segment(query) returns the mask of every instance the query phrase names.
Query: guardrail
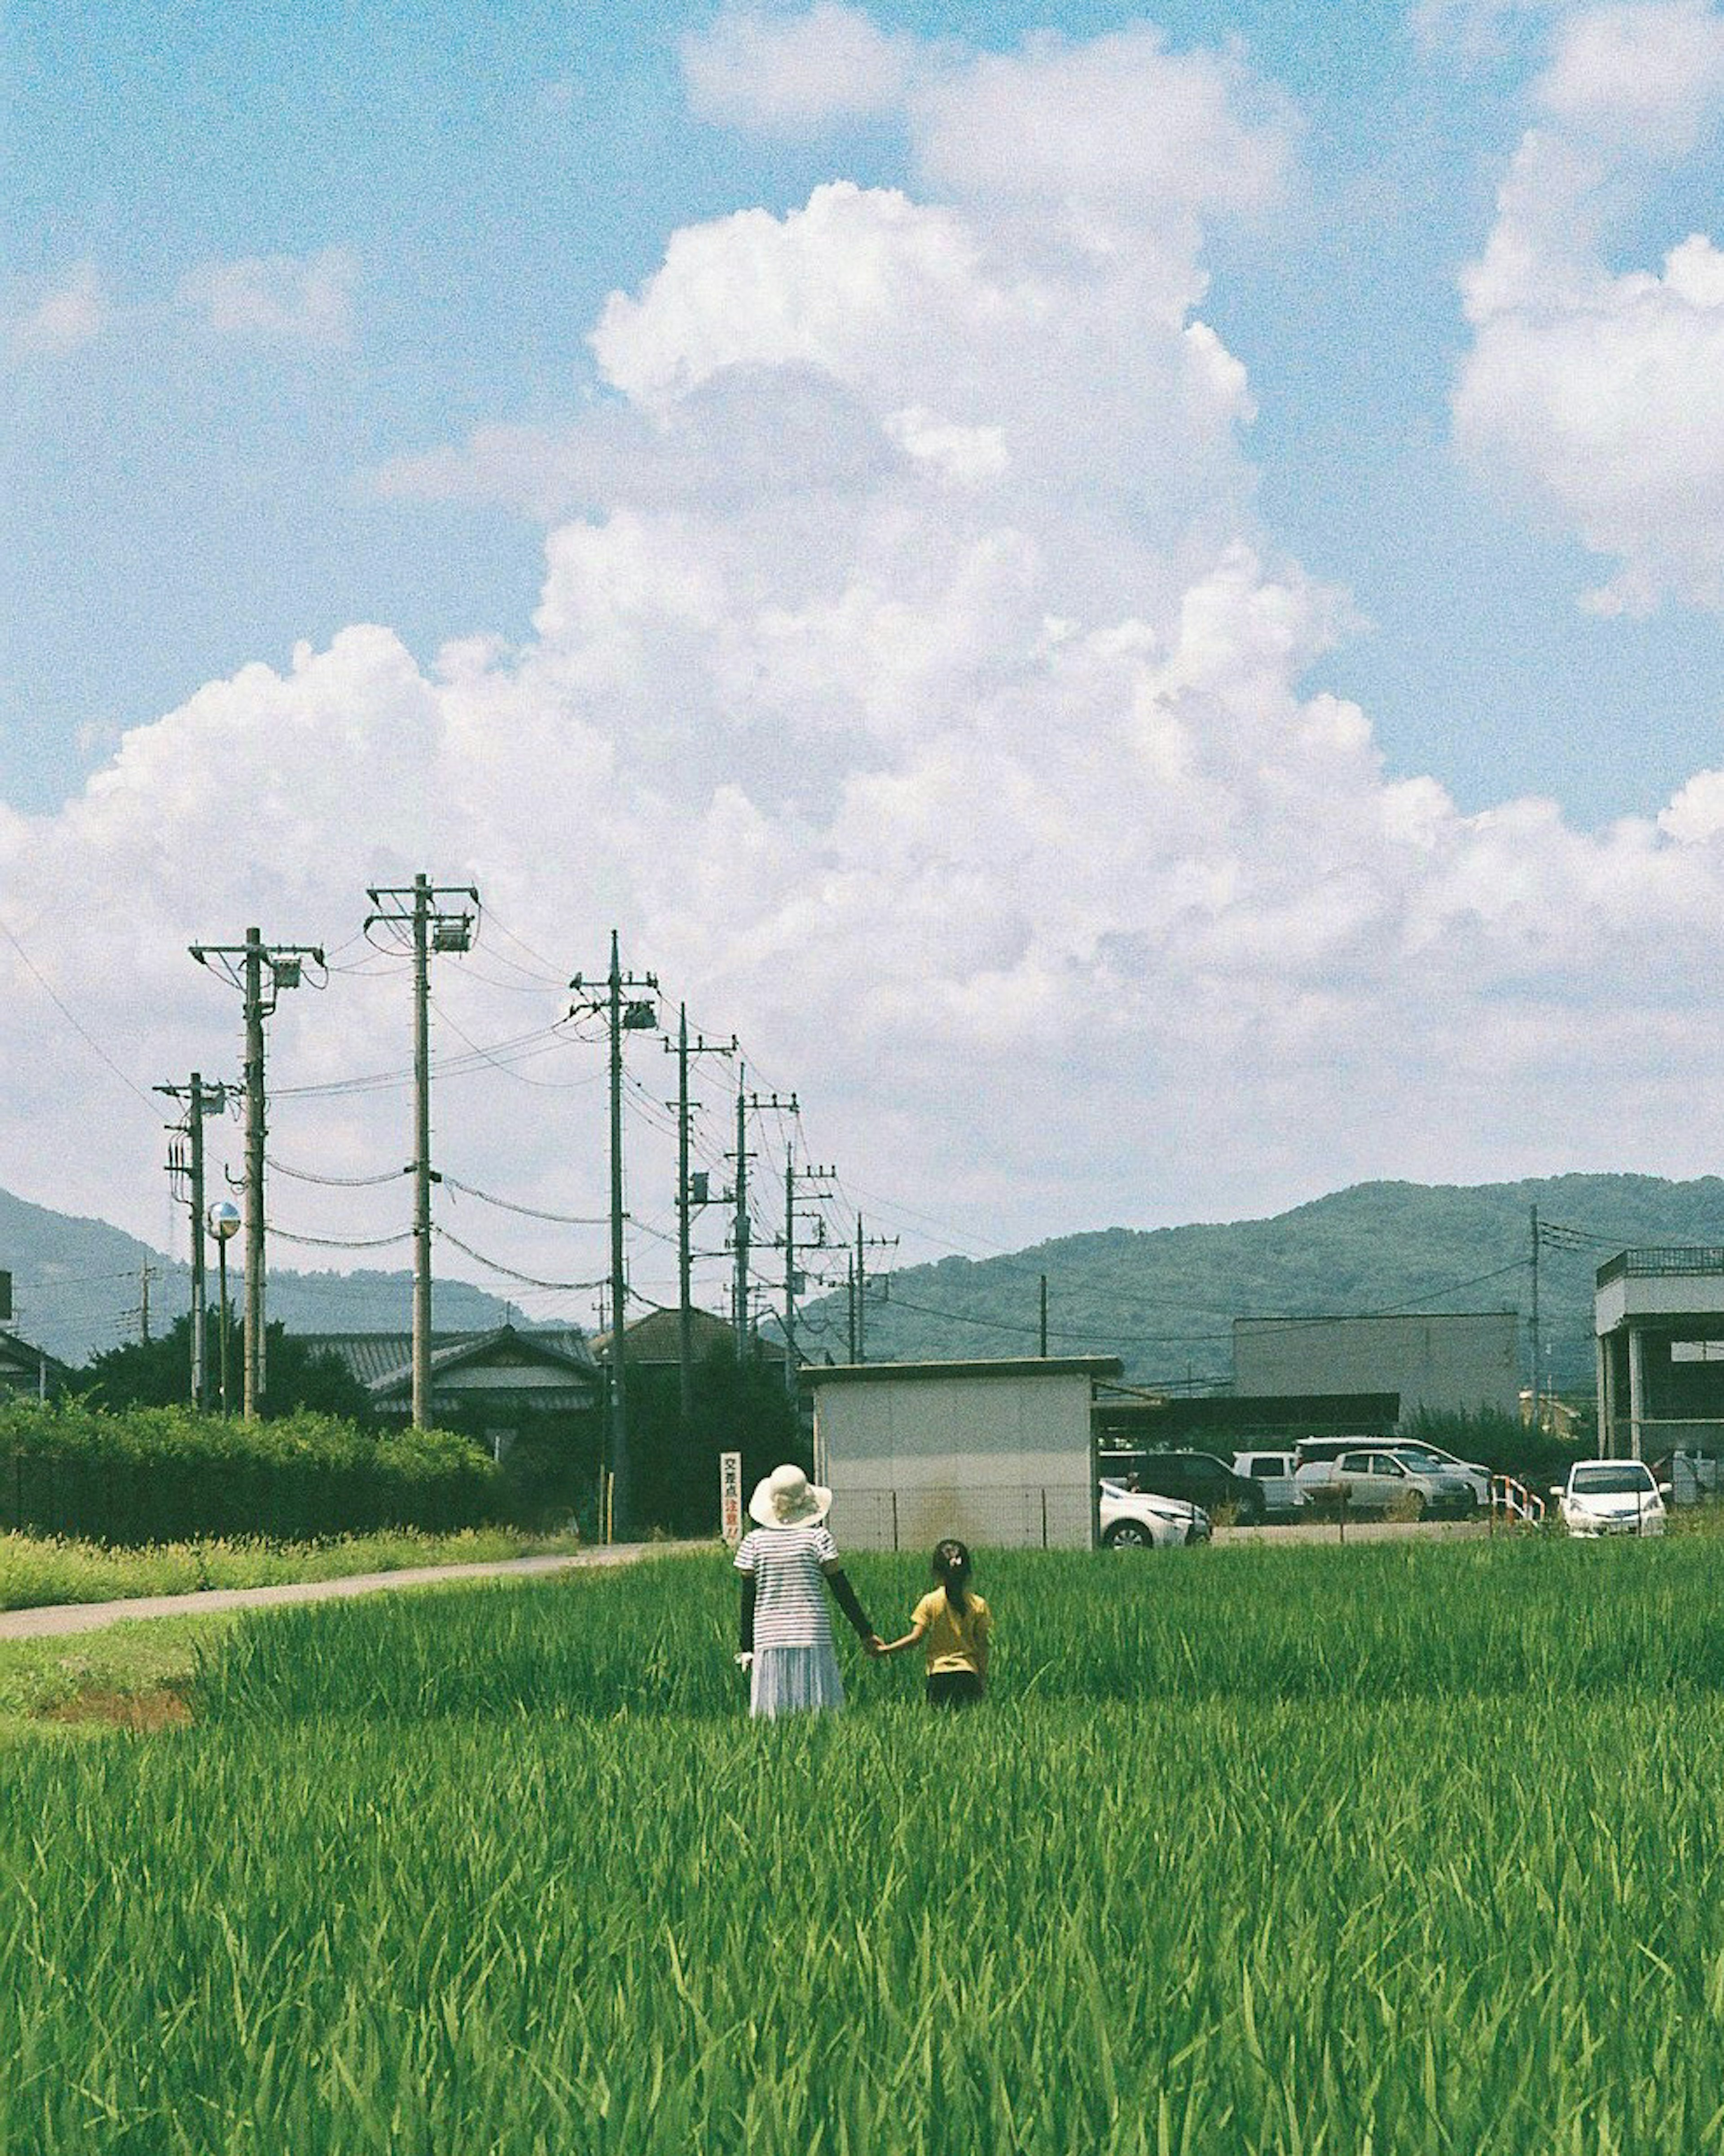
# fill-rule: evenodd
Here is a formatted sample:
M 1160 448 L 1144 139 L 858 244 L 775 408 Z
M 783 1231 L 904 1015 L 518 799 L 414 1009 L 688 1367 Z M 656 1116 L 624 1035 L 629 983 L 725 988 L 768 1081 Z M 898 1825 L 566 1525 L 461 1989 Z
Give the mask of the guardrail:
M 1547 1501 L 1527 1486 L 1505 1474 L 1491 1476 L 1490 1483 L 1490 1507 L 1493 1527 L 1499 1517 L 1510 1524 L 1535 1526 L 1542 1525 L 1547 1515 Z

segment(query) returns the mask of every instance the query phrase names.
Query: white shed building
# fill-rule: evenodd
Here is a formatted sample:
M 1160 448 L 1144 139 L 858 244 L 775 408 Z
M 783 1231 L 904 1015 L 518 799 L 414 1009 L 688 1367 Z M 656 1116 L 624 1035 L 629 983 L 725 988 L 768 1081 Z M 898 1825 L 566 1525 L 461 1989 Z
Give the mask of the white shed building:
M 815 1477 L 834 1491 L 831 1524 L 841 1548 L 930 1548 L 943 1536 L 955 1536 L 973 1545 L 1090 1548 L 1095 1539 L 1096 1474 L 1091 1410 L 1096 1380 L 1118 1378 L 1123 1367 L 1116 1358 L 1087 1358 L 808 1367 L 800 1374 L 813 1397 Z

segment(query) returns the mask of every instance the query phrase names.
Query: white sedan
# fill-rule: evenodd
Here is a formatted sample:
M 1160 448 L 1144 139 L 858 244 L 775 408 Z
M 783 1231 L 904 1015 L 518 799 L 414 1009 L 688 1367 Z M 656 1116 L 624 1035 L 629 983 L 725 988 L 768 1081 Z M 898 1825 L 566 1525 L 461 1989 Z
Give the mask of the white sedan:
M 1666 1524 L 1665 1497 L 1670 1486 L 1657 1484 L 1644 1461 L 1631 1459 L 1598 1459 L 1574 1463 L 1565 1485 L 1553 1488 L 1562 1522 L 1570 1536 L 1593 1537 L 1613 1534 L 1663 1535 Z
M 1102 1546 L 1118 1550 L 1170 1547 L 1208 1541 L 1213 1532 L 1208 1514 L 1190 1502 L 1132 1491 L 1120 1482 L 1105 1478 L 1099 1484 L 1099 1525 Z

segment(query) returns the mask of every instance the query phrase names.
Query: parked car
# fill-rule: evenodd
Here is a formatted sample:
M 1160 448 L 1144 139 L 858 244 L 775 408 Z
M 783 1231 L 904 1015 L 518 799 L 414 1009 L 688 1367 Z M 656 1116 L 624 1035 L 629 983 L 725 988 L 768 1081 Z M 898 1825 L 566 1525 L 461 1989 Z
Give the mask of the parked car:
M 1663 1535 L 1666 1524 L 1665 1497 L 1670 1494 L 1670 1484 L 1656 1482 L 1644 1461 L 1630 1459 L 1594 1459 L 1574 1463 L 1565 1484 L 1552 1487 L 1562 1522 L 1571 1537 L 1593 1537 L 1613 1534 Z
M 1358 1450 L 1385 1447 L 1397 1441 L 1388 1436 L 1370 1433 L 1354 1433 L 1347 1435 L 1304 1438 L 1295 1447 L 1296 1467 L 1316 1463 L 1333 1462 L 1344 1453 Z
M 1192 1502 L 1212 1514 L 1219 1506 L 1228 1506 L 1239 1522 L 1255 1524 L 1265 1517 L 1265 1504 L 1261 1486 L 1238 1473 L 1213 1454 L 1197 1451 L 1157 1451 L 1131 1454 L 1108 1464 L 1112 1478 L 1123 1481 L 1129 1474 L 1141 1491 Z
M 1464 1474 L 1474 1481 L 1478 1489 L 1480 1504 L 1488 1504 L 1491 1475 L 1490 1468 L 1482 1463 L 1465 1460 L 1440 1445 L 1422 1438 L 1393 1440 L 1393 1449 L 1402 1454 L 1417 1451 L 1438 1462 L 1441 1467 L 1450 1472 Z
M 1464 1461 L 1443 1448 L 1414 1440 L 1397 1440 L 1388 1448 L 1419 1472 L 1439 1476 L 1445 1474 L 1465 1478 L 1473 1488 L 1475 1503 L 1480 1507 L 1488 1507 L 1491 1500 L 1491 1472 L 1481 1464 Z
M 1234 1472 L 1256 1483 L 1261 1491 L 1267 1517 L 1285 1518 L 1308 1509 L 1311 1499 L 1296 1481 L 1296 1455 L 1292 1450 L 1254 1450 L 1236 1451 L 1232 1462 Z
M 1119 1549 L 1174 1547 L 1209 1541 L 1212 1532 L 1211 1521 L 1201 1507 L 1185 1501 L 1165 1498 L 1127 1488 L 1121 1483 L 1103 1477 L 1099 1485 L 1100 1534 L 1103 1547 Z
M 1313 1502 L 1336 1506 L 1344 1501 L 1351 1510 L 1385 1513 L 1404 1512 L 1413 1517 L 1444 1515 L 1468 1517 L 1478 1508 L 1473 1482 L 1459 1472 L 1420 1471 L 1385 1446 L 1342 1452 L 1334 1460 L 1308 1461 L 1299 1467 L 1296 1480 Z

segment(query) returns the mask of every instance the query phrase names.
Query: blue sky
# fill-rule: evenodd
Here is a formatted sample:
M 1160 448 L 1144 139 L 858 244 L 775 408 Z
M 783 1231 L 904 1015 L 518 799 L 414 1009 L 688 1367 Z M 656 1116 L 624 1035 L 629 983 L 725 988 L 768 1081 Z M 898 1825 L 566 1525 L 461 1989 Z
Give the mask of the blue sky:
M 1697 1109 L 1724 1036 L 1711 955 L 1724 865 L 1724 17 L 1705 0 L 1422 0 L 1422 5 L 899 6 L 152 8 L 21 2 L 5 25 L 8 590 L 0 667 L 0 852 L 23 971 L 0 1127 L 0 1183 L 38 1196 L 44 1119 L 100 1126 L 113 1075 L 59 1037 L 46 979 L 138 1089 L 216 1054 L 182 947 L 253 918 L 339 943 L 352 893 L 417 870 L 478 879 L 543 961 L 536 991 L 594 957 L 613 921 L 712 1029 L 741 1032 L 766 1078 L 818 1100 L 875 1194 L 900 1175 L 984 1245 L 1082 1227 L 1263 1212 L 1373 1173 L 1461 1180 L 1575 1167 L 1712 1167 L 1724 1121 Z M 479 1157 L 524 1199 L 587 1203 L 586 1175 L 523 1096 L 489 1115 Z M 398 985 L 360 978 L 280 1038 L 328 1076 L 375 1066 Z M 88 1208 L 155 1229 L 132 1101 L 84 1175 Z M 395 1142 L 348 1101 L 315 1141 L 356 1165 Z M 488 1018 L 475 972 L 449 1006 L 466 1039 L 501 1038 L 504 979 Z
M 362 619 L 388 621 L 421 653 L 469 629 L 521 634 L 536 593 L 539 533 L 506 512 L 378 500 L 369 472 L 493 417 L 551 424 L 575 408 L 593 372 L 582 341 L 607 293 L 649 275 L 671 229 L 756 202 L 785 210 L 834 172 L 891 185 L 906 177 L 901 129 L 853 125 L 813 143 L 765 143 L 689 119 L 675 48 L 710 8 L 192 8 L 24 5 L 10 11 L 8 177 L 17 293 L 49 286 L 71 261 L 92 261 L 125 324 L 76 357 L 46 354 L 18 368 L 7 485 L 20 539 L 3 679 L 5 790 L 18 806 L 50 807 L 80 783 L 95 743 L 169 709 L 207 678 Z M 1205 313 L 1249 367 L 1259 415 L 1246 436 L 1268 530 L 1316 575 L 1350 589 L 1362 620 L 1319 677 L 1366 706 L 1394 763 L 1439 777 L 1471 808 L 1505 793 L 1549 792 L 1587 824 L 1655 808 L 1717 743 L 1724 661 L 1716 619 L 1667 605 L 1650 620 L 1598 623 L 1575 611 L 1589 566 L 1573 534 L 1498 503 L 1453 454 L 1446 400 L 1463 331 L 1455 273 L 1480 248 L 1547 35 L 1543 18 L 1508 17 L 1484 49 L 1421 38 L 1398 6 L 1184 5 L 1153 13 L 1176 47 L 1242 40 L 1255 67 L 1295 100 L 1301 123 L 1294 202 L 1286 214 L 1219 240 Z M 182 319 L 172 295 L 189 266 L 209 258 L 310 254 L 351 249 L 361 268 L 350 346 L 237 352 Z M 1005 49 L 1038 28 L 1081 39 L 1140 18 L 1118 8 L 876 8 L 880 23 Z M 1720 168 L 1697 160 L 1645 212 L 1670 232 L 1716 225 Z

